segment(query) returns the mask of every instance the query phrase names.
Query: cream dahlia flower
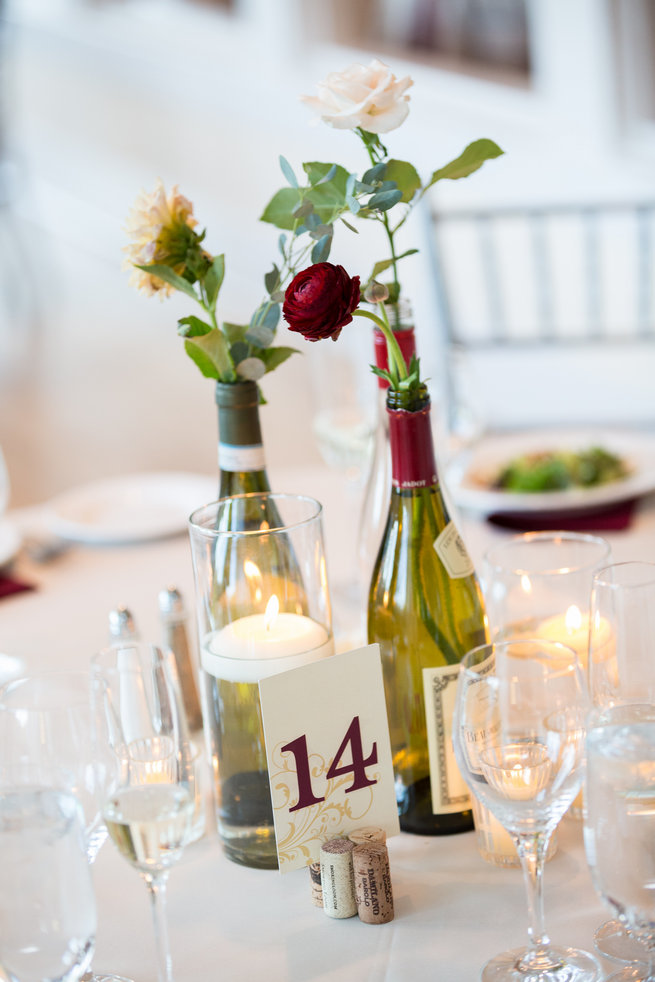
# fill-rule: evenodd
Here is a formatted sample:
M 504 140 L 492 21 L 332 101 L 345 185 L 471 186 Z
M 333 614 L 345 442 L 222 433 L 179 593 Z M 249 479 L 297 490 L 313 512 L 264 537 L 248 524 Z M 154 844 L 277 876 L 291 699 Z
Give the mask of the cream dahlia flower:
M 398 80 L 384 63 L 375 58 L 368 66 L 354 64 L 341 73 L 330 73 L 325 80 L 318 83 L 318 97 L 302 96 L 302 101 L 312 108 L 323 121 L 336 128 L 343 129 L 361 129 L 376 134 L 389 132 L 402 124 L 409 112 L 409 96 L 404 93 L 414 84 L 409 76 Z
M 126 230 L 133 240 L 122 250 L 127 254 L 123 264 L 123 269 L 131 269 L 130 284 L 150 296 L 158 293 L 161 299 L 175 292 L 174 287 L 148 272 L 138 269 L 139 265 L 159 264 L 168 266 L 179 275 L 183 275 L 190 249 L 196 248 L 200 238 L 193 230 L 197 224 L 193 214 L 193 206 L 178 190 L 176 184 L 167 195 L 162 181 L 158 179 L 154 190 L 151 194 L 142 190 L 127 216 Z

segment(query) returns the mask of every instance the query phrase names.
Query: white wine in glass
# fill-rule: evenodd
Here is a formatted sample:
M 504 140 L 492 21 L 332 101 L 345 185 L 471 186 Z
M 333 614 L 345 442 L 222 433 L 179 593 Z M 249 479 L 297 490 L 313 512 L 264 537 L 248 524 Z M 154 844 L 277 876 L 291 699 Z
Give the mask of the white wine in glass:
M 159 982 L 173 982 L 172 964 L 165 911 L 166 885 L 171 866 L 177 861 L 190 837 L 195 804 L 193 749 L 189 739 L 180 686 L 173 654 L 154 645 L 126 641 L 104 650 L 92 659 L 92 671 L 97 682 L 97 713 L 108 720 L 109 741 L 115 756 L 113 780 L 107 790 L 103 814 L 110 836 L 121 854 L 139 871 L 148 888 L 154 924 Z

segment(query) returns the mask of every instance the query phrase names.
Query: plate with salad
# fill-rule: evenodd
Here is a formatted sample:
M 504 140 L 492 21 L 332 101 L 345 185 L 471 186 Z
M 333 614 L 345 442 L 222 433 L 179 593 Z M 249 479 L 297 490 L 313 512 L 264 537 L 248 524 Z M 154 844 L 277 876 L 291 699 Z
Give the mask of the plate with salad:
M 614 431 L 610 429 L 589 429 L 585 430 L 532 431 L 483 437 L 475 448 L 454 460 L 447 469 L 446 477 L 450 492 L 458 506 L 484 514 L 506 513 L 590 511 L 642 496 L 655 490 L 655 436 L 639 431 Z

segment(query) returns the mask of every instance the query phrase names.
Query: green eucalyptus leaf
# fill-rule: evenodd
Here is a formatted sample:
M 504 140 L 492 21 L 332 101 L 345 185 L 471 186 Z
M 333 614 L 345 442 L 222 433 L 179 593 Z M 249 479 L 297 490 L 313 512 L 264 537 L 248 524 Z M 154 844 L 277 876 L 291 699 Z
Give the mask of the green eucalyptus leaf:
M 412 200 L 416 192 L 421 186 L 421 181 L 417 171 L 411 163 L 394 159 L 392 159 L 387 162 L 386 178 L 395 182 L 396 186 L 401 190 L 402 194 L 401 200 L 406 203 Z
M 215 310 L 217 299 L 224 279 L 225 271 L 225 260 L 224 253 L 214 258 L 204 278 L 204 285 L 210 310 Z
M 266 372 L 266 366 L 260 358 L 250 356 L 241 361 L 237 366 L 237 374 L 242 378 L 252 381 L 258 381 Z
M 178 320 L 178 334 L 182 337 L 188 338 L 193 337 L 202 336 L 208 333 L 213 329 L 212 326 L 194 315 L 189 315 Z
M 283 188 L 276 193 L 266 207 L 259 220 L 272 224 L 280 229 L 293 230 L 296 222 L 294 211 L 298 206 L 301 200 L 299 191 L 293 188 Z
M 306 198 L 302 198 L 294 209 L 293 213 L 294 219 L 309 219 L 313 212 L 314 207 L 312 202 Z
M 185 350 L 198 366 L 205 376 L 219 379 L 223 381 L 232 381 L 236 377 L 225 337 L 219 329 L 213 329 L 202 336 L 185 339 Z
M 379 192 L 371 196 L 367 202 L 367 208 L 382 211 L 386 211 L 402 200 L 402 192 L 398 189 L 392 189 Z
M 467 146 L 460 156 L 438 170 L 434 171 L 425 189 L 429 188 L 441 179 L 459 179 L 468 176 L 480 168 L 486 160 L 493 159 L 505 153 L 494 142 L 488 139 L 482 139 L 473 142 Z
M 280 272 L 276 264 L 274 264 L 272 269 L 265 275 L 264 280 L 266 291 L 270 294 L 278 287 L 280 280 Z
M 332 171 L 333 173 L 329 183 L 341 194 L 345 194 L 347 180 L 349 175 L 345 168 L 331 163 L 313 162 L 307 162 L 302 165 L 308 179 L 310 185 L 314 188 L 318 186 Z
M 325 225 L 319 224 L 309 232 L 310 237 L 315 240 L 319 240 L 325 236 L 333 236 L 333 225 Z
M 351 231 L 357 234 L 359 234 L 359 230 L 348 222 L 345 218 L 341 217 L 341 222 Z
M 161 264 L 153 264 L 145 265 L 133 264 L 138 268 L 162 280 L 179 291 L 184 293 L 198 301 L 198 296 L 193 287 L 187 280 L 177 274 L 168 266 Z
M 394 261 L 391 259 L 385 259 L 387 260 L 380 261 L 375 264 L 372 271 L 370 279 L 377 279 L 380 273 L 381 273 L 392 266 Z M 418 253 L 418 249 L 413 248 L 404 252 L 396 257 L 396 262 L 405 257 Z
M 250 355 L 251 349 L 250 345 L 244 340 L 239 340 L 230 346 L 230 352 L 233 362 L 237 365 Z
M 332 241 L 332 235 L 324 235 L 314 246 L 311 253 L 311 258 L 313 263 L 325 262 L 329 257 Z
M 262 326 L 274 331 L 278 323 L 280 314 L 280 307 L 278 303 L 267 300 L 261 304 L 253 314 L 248 330 L 248 332 L 257 327 Z
M 351 213 L 353 214 L 357 214 L 361 211 L 361 206 L 360 202 L 356 199 L 352 197 L 347 197 L 346 202 Z
M 263 324 L 253 324 L 249 329 L 245 336 L 247 341 L 252 345 L 264 348 L 268 348 L 273 343 L 275 334 L 273 329 Z
M 271 293 L 270 298 L 274 303 L 280 303 L 284 301 L 285 295 L 285 290 L 279 290 Z
M 240 325 L 228 322 L 223 322 L 222 327 L 227 340 L 230 345 L 236 342 L 243 340 L 248 329 L 248 325 Z
M 348 177 L 346 185 L 345 193 L 347 198 L 353 196 L 355 191 L 356 185 L 358 184 L 356 176 L 353 172 Z
M 280 155 L 279 160 L 280 166 L 283 173 L 289 184 L 294 188 L 298 188 L 298 181 L 290 164 L 284 156 Z
M 320 179 L 317 184 L 327 183 L 335 178 L 337 170 L 337 164 L 332 164 L 332 165 L 326 174 L 322 177 Z
M 385 175 L 387 166 L 386 162 L 381 162 L 369 169 L 363 174 L 361 179 L 364 184 L 375 184 L 383 179 Z
M 312 210 L 311 214 L 307 215 L 304 222 L 306 229 L 314 229 L 320 226 L 321 222 L 319 216 Z M 312 204 L 308 202 L 309 206 Z
M 266 349 L 266 350 L 257 353 L 266 366 L 266 371 L 270 372 L 285 361 L 295 353 L 301 353 L 296 349 L 291 347 L 281 346 Z
M 287 237 L 283 232 L 278 239 L 278 248 L 282 256 L 285 257 L 285 249 Z

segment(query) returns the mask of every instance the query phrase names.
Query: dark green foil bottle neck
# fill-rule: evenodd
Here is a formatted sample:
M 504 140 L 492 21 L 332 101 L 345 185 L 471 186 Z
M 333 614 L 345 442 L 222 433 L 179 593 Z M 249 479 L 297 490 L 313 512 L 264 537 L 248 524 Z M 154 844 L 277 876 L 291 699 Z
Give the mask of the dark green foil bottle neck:
M 403 410 L 409 412 L 414 412 L 426 409 L 430 406 L 430 398 L 427 387 L 423 382 L 418 387 L 414 387 L 412 391 L 406 390 L 398 390 L 388 389 L 386 404 L 388 410 Z
M 259 411 L 259 395 L 257 383 L 247 381 L 239 383 L 225 383 L 217 382 L 215 398 L 218 409 L 219 438 L 221 443 L 233 446 L 241 446 L 262 445 L 262 438 Z
M 219 468 L 220 472 L 219 497 L 246 493 L 271 491 L 266 471 L 259 413 L 259 392 L 256 382 L 245 381 L 238 383 L 217 383 L 215 397 L 218 410 L 219 450 Z

